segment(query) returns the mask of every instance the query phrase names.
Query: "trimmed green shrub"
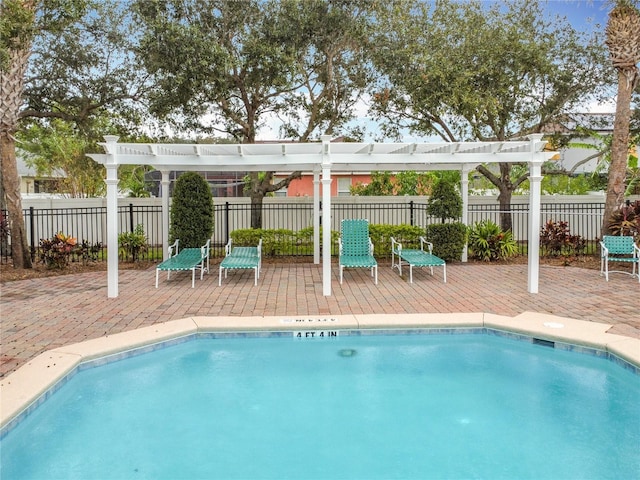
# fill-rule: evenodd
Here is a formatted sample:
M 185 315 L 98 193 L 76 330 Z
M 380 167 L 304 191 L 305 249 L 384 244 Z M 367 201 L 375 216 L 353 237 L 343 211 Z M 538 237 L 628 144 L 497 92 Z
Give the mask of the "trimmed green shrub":
M 433 254 L 441 258 L 446 261 L 460 261 L 467 237 L 467 229 L 465 225 L 460 222 L 452 222 L 454 223 L 433 224 L 426 226 L 426 239 L 433 244 Z
M 419 248 L 419 236 L 424 235 L 424 231 L 421 227 L 404 224 L 398 225 L 374 224 L 369 224 L 369 233 L 374 246 L 374 256 L 380 258 L 391 257 L 391 237 L 394 237 L 398 242 L 402 243 L 404 248 Z
M 288 255 L 294 252 L 312 255 L 313 251 L 313 227 L 308 227 L 297 232 L 287 229 L 238 229 L 231 232 L 230 235 L 233 245 L 238 246 L 256 246 L 262 237 L 262 252 L 264 256 Z M 340 232 L 332 231 L 332 245 L 336 244 Z M 322 244 L 322 226 L 320 229 L 320 240 Z
M 176 239 L 180 239 L 180 248 L 193 248 L 202 246 L 210 239 L 213 232 L 214 220 L 213 200 L 209 186 L 205 179 L 196 172 L 185 172 L 176 180 L 173 196 L 170 219 L 169 242 L 173 243 Z
M 229 233 L 234 246 L 255 246 L 261 237 L 263 242 L 263 256 L 288 255 L 294 249 L 298 254 L 302 252 L 309 255 L 313 254 L 313 227 L 308 227 L 295 232 L 285 229 L 238 229 Z M 391 256 L 391 236 L 401 242 L 405 248 L 419 248 L 419 237 L 424 234 L 424 230 L 419 226 L 401 225 L 369 224 L 369 233 L 374 245 L 374 257 L 383 258 Z M 331 235 L 332 254 L 337 254 L 338 250 L 337 244 L 340 232 L 332 230 Z M 320 232 L 320 240 L 322 244 L 322 226 Z
M 456 220 L 460 218 L 462 214 L 462 199 L 460 195 L 457 191 L 454 184 L 442 178 L 435 186 L 428 202 L 427 209 L 428 215 L 438 218 L 443 224 L 448 220 Z
M 314 246 L 313 239 L 314 227 L 307 227 L 296 232 L 296 245 L 301 246 L 310 254 L 312 254 Z M 331 238 L 332 254 L 337 254 L 338 250 L 338 244 L 339 232 L 337 231 L 331 230 Z M 321 225 L 319 231 L 320 242 L 321 246 L 323 242 L 323 228 Z
M 426 229 L 426 239 L 433 244 L 433 253 L 446 261 L 460 261 L 467 238 L 467 227 L 458 220 L 462 214 L 462 199 L 452 182 L 446 179 L 441 179 L 435 186 L 432 194 L 428 201 L 427 210 L 428 214 L 441 220 L 441 224 L 429 224 Z
M 518 253 L 518 248 L 511 231 L 503 232 L 500 226 L 490 220 L 486 220 L 481 222 L 477 222 L 469 231 L 469 252 L 472 257 L 485 261 L 490 261 L 512 257 Z

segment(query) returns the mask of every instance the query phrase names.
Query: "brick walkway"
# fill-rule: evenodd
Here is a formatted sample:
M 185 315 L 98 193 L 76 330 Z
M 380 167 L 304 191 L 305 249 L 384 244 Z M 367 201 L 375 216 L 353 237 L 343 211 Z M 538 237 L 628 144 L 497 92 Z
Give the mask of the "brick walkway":
M 44 351 L 64 345 L 189 316 L 264 316 L 479 312 L 513 316 L 528 310 L 566 317 L 612 324 L 611 333 L 640 338 L 640 283 L 626 275 L 612 274 L 608 283 L 596 271 L 572 267 L 541 266 L 539 294 L 527 293 L 527 265 L 507 265 L 455 264 L 447 267 L 447 284 L 442 283 L 442 269 L 436 269 L 434 278 L 421 270 L 414 271 L 414 284 L 408 284 L 408 272 L 401 278 L 386 262 L 379 265 L 379 284 L 375 286 L 366 269 L 346 270 L 343 286 L 338 282 L 336 265 L 333 270 L 333 296 L 322 296 L 321 267 L 309 263 L 291 264 L 265 263 L 258 286 L 253 286 L 253 272 L 231 271 L 221 287 L 217 286 L 217 266 L 212 264 L 212 272 L 192 290 L 190 273 L 174 274 L 169 282 L 162 275 L 159 288 L 155 288 L 155 269 L 120 271 L 119 298 L 107 299 L 107 273 L 101 272 L 10 282 L 0 285 L 1 355 L 0 376 L 5 376 Z

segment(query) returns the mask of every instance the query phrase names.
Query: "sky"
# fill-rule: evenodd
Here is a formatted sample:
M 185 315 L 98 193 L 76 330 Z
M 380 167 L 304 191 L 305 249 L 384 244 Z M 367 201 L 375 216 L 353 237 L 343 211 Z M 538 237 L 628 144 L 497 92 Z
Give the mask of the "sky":
M 606 0 L 548 0 L 544 8 L 551 14 L 557 14 L 566 16 L 575 29 L 582 28 L 591 30 L 595 24 L 599 24 L 603 32 L 606 24 L 608 13 L 611 8 L 611 4 Z

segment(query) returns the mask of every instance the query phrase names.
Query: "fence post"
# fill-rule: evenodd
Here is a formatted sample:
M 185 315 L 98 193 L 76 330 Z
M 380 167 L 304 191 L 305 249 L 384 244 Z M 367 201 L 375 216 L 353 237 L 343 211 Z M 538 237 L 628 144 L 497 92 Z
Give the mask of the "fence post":
M 130 232 L 133 233 L 134 231 L 134 220 L 133 203 L 130 203 L 129 206 L 129 214 L 130 228 Z
M 35 241 L 35 228 L 34 207 L 30 205 L 29 210 L 29 214 L 30 236 L 30 242 L 31 246 L 30 248 L 31 258 L 32 262 L 35 261 L 35 254 L 36 250 Z
M 414 202 L 412 199 L 409 203 L 410 213 L 410 225 L 413 226 L 414 226 Z
M 227 202 L 225 202 L 225 214 L 224 218 L 225 222 L 224 229 L 225 237 L 225 245 L 228 244 L 230 232 L 229 231 L 229 222 L 230 208 L 230 204 L 227 200 Z

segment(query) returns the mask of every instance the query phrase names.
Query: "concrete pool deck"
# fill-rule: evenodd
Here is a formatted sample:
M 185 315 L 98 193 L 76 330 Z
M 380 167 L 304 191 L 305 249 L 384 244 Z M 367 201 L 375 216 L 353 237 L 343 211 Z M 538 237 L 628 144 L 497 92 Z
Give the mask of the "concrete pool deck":
M 640 366 L 640 284 L 626 275 L 614 274 L 607 283 L 597 271 L 571 267 L 540 267 L 540 294 L 527 293 L 527 265 L 502 265 L 456 264 L 448 266 L 447 283 L 442 282 L 441 273 L 414 272 L 414 283 L 410 285 L 406 274 L 401 277 L 382 261 L 379 268 L 379 284 L 375 285 L 365 269 L 346 271 L 343 286 L 339 283 L 334 269 L 333 296 L 322 296 L 321 266 L 306 263 L 278 264 L 265 263 L 257 287 L 250 272 L 232 272 L 218 287 L 216 265 L 192 290 L 190 275 L 172 275 L 171 281 L 161 278 L 159 289 L 155 288 L 155 269 L 120 271 L 120 297 L 107 299 L 106 272 L 100 272 L 3 283 L 0 290 L 2 357 L 0 388 L 2 403 L 0 414 L 3 425 L 80 363 L 105 355 L 200 331 L 321 329 L 329 321 L 332 329 L 349 328 L 472 326 L 508 330 L 550 340 L 588 346 L 612 353 Z

